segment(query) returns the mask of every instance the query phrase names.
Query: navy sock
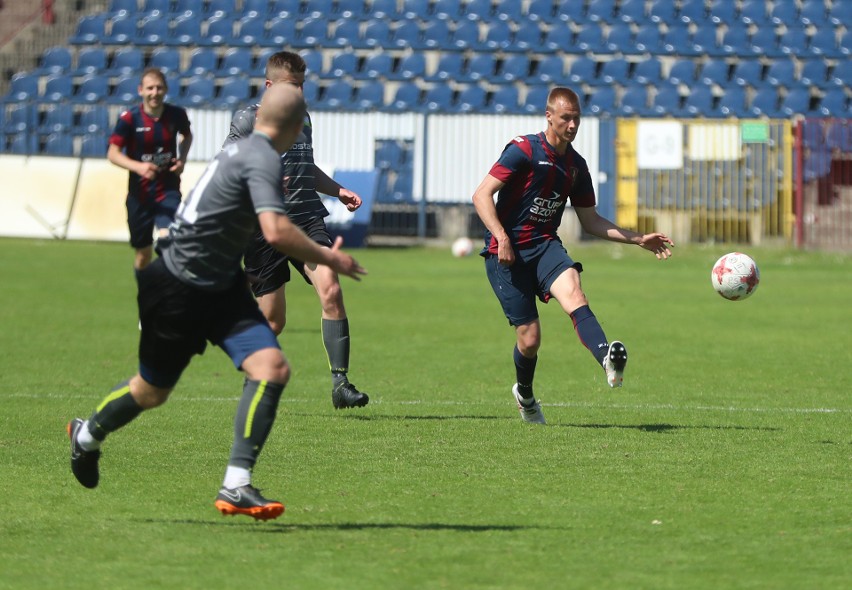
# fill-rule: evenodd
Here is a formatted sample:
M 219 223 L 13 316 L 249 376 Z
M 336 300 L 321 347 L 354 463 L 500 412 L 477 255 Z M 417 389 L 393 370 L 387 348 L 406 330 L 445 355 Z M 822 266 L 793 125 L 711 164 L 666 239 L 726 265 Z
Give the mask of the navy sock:
M 570 314 L 576 332 L 581 342 L 592 354 L 601 365 L 606 357 L 608 347 L 608 342 L 603 330 L 594 314 L 590 309 L 588 304 L 577 309 Z
M 537 356 L 530 358 L 525 357 L 519 350 L 516 343 L 513 351 L 513 355 L 516 371 L 516 377 L 518 385 L 518 391 L 521 397 L 528 399 L 533 397 L 533 383 L 535 370 L 537 362 Z

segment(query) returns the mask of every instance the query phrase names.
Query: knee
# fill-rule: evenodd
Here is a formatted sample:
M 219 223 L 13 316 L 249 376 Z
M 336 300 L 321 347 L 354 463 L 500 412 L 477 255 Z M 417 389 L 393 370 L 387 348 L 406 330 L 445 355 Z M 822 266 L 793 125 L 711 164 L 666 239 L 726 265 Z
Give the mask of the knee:
M 278 318 L 267 318 L 271 329 L 276 336 L 280 335 L 283 331 L 286 324 L 286 317 L 282 317 Z
M 270 378 L 267 380 L 273 383 L 277 383 L 281 385 L 286 386 L 289 380 L 291 373 L 290 367 L 286 360 L 282 358 L 280 362 L 275 364 L 270 370 Z
M 526 334 L 524 335 L 519 335 L 517 341 L 518 349 L 522 355 L 528 358 L 535 357 L 540 347 L 540 338 L 534 334 Z

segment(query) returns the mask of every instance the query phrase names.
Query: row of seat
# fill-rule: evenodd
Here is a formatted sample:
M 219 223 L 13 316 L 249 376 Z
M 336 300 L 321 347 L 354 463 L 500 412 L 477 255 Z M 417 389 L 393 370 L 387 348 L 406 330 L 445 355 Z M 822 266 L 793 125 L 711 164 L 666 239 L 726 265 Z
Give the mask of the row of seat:
M 623 23 L 602 26 L 598 23 L 542 25 L 530 19 L 517 24 L 497 20 L 487 25 L 469 20 L 456 21 L 407 19 L 401 21 L 342 19 L 277 17 L 270 20 L 260 15 L 239 18 L 229 15 L 219 15 L 203 20 L 191 15 L 182 15 L 175 18 L 158 14 L 140 19 L 123 13 L 108 19 L 104 13 L 83 17 L 71 42 L 80 45 L 99 43 L 110 45 L 171 46 L 193 45 L 250 47 L 287 45 L 297 48 L 413 49 L 451 51 L 497 51 L 535 53 L 668 54 L 691 55 L 809 55 L 836 58 L 852 55 L 852 31 L 826 24 L 815 31 L 789 23 L 780 28 L 728 22 L 718 26 L 709 22 L 702 25 L 674 24 L 662 27 L 654 23 L 642 25 Z
M 725 23 L 742 22 L 761 26 L 798 23 L 820 27 L 830 24 L 837 26 L 842 22 L 841 1 L 803 0 L 800 4 L 792 0 L 746 0 L 739 2 L 735 0 L 624 0 L 460 0 L 240 0 L 111 0 L 107 15 L 150 15 L 154 13 L 173 15 L 191 14 L 197 18 L 213 15 L 279 17 L 408 19 L 413 18 L 447 20 L 467 19 L 482 22 L 506 21 L 517 23 L 528 21 L 552 23 L 562 22 L 645 23 Z
M 28 155 L 39 154 L 60 156 L 105 157 L 107 149 L 107 138 L 103 133 L 87 134 L 52 133 L 45 135 L 26 132 L 10 134 L 0 134 L 0 152 L 12 154 Z

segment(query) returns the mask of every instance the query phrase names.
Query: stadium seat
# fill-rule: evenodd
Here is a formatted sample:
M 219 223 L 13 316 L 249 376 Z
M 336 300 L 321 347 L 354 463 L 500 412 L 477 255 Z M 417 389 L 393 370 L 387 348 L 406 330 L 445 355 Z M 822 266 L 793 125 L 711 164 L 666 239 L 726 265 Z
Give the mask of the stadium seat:
M 425 49 L 430 49 L 441 50 L 450 48 L 452 45 L 452 32 L 446 20 L 431 19 L 424 25 L 422 33 L 422 44 Z
M 540 24 L 551 24 L 557 21 L 554 4 L 554 0 L 531 0 L 528 5 L 526 17 L 519 22 L 526 20 Z
M 74 111 L 73 106 L 69 103 L 64 103 L 48 104 L 42 114 L 42 119 L 38 126 L 39 132 L 44 133 L 70 132 L 74 126 Z
M 555 24 L 570 25 L 584 25 L 591 22 L 588 17 L 585 2 L 579 2 L 576 0 L 555 0 L 554 16 L 553 17 Z
M 124 47 L 113 54 L 107 69 L 106 73 L 115 76 L 132 74 L 136 75 L 140 74 L 144 66 L 144 55 L 141 49 L 137 47 Z
M 848 87 L 852 78 L 852 61 L 846 59 L 838 62 L 831 72 L 829 81 L 830 85 L 837 86 L 843 88 Z
M 137 41 L 138 28 L 136 15 L 126 15 L 121 13 L 110 19 L 108 24 L 109 34 L 98 40 L 99 41 L 107 44 L 126 45 Z
M 765 77 L 765 81 L 772 86 L 789 88 L 793 86 L 795 82 L 795 63 L 791 60 L 782 58 L 771 63 L 767 69 Z
M 172 0 L 143 0 L 142 7 L 142 12 L 147 14 L 156 13 L 163 15 L 171 14 Z
M 76 45 L 92 45 L 103 42 L 106 38 L 106 26 L 109 19 L 109 14 L 105 12 L 86 16 L 79 19 L 74 35 L 70 38 L 70 43 Z
M 462 53 L 456 52 L 445 52 L 440 54 L 435 71 L 424 78 L 427 81 L 458 81 L 462 79 L 464 68 L 464 57 Z
M 226 14 L 216 13 L 206 21 L 206 29 L 202 37 L 195 42 L 199 45 L 216 47 L 227 46 L 232 46 L 236 44 L 236 39 L 234 35 L 234 19 Z
M 699 69 L 698 80 L 703 84 L 707 86 L 717 85 L 723 87 L 727 87 L 730 79 L 729 74 L 729 64 L 722 59 L 711 59 L 702 64 Z
M 284 46 L 290 45 L 297 36 L 295 19 L 283 16 L 274 18 L 268 21 L 266 42 L 264 45 L 278 48 Z
M 44 91 L 39 100 L 45 102 L 61 102 L 68 99 L 73 93 L 74 83 L 73 76 L 69 74 L 56 74 L 47 77 L 44 87 Z
M 128 106 L 141 101 L 138 91 L 139 83 L 138 77 L 134 74 L 122 77 L 116 82 L 106 99 L 107 103 Z
M 64 156 L 74 156 L 73 136 L 68 133 L 58 132 L 49 134 L 45 140 L 44 147 L 42 153 L 47 155 Z
M 692 40 L 692 35 L 687 25 L 683 24 L 670 27 L 663 37 L 662 44 L 662 48 L 666 53 L 682 57 L 694 57 L 700 55 L 695 49 Z
M 106 70 L 107 64 L 107 54 L 105 48 L 98 46 L 94 47 L 81 48 L 77 55 L 77 63 L 76 67 L 73 71 L 74 75 L 79 76 L 83 76 L 94 73 L 100 72 Z
M 354 49 L 362 49 L 367 48 L 362 33 L 362 23 L 355 19 L 350 18 L 337 20 L 333 25 L 333 33 L 331 37 L 331 43 L 334 47 L 341 48 L 348 47 Z
M 382 78 L 387 79 L 393 75 L 394 67 L 394 60 L 391 54 L 386 52 L 379 52 L 373 54 L 366 58 L 361 73 L 358 77 L 362 77 L 368 79 L 373 79 Z
M 556 23 L 545 32 L 542 44 L 544 51 L 551 53 L 580 53 L 580 50 L 573 45 L 573 33 L 571 29 L 568 25 L 560 23 Z
M 695 81 L 695 62 L 690 59 L 680 59 L 673 63 L 668 73 L 667 80 L 674 85 L 683 84 L 690 87 Z
M 390 48 L 392 44 L 392 31 L 389 25 L 386 21 L 382 20 L 373 19 L 366 24 L 364 30 L 364 41 L 368 48 Z
M 322 72 L 321 75 L 324 78 L 341 78 L 351 76 L 356 73 L 358 69 L 359 59 L 356 54 L 348 50 L 343 50 L 336 53 L 332 54 L 330 64 L 328 70 Z M 375 76 L 366 76 L 372 78 Z
M 594 90 L 587 98 L 584 112 L 588 112 L 592 116 L 601 116 L 614 114 L 616 110 L 616 92 L 614 87 L 607 86 L 603 86 Z
M 234 110 L 251 101 L 251 84 L 248 76 L 234 76 L 223 80 L 219 89 L 216 99 L 216 103 L 220 106 L 225 105 L 231 109 Z
M 729 25 L 737 21 L 739 15 L 738 14 L 736 3 L 730 0 L 711 0 L 709 8 L 707 12 L 707 19 L 715 25 Z
M 642 23 L 646 21 L 646 4 L 645 0 L 622 0 L 619 5 L 617 15 L 618 19 L 624 23 Z
M 265 17 L 259 16 L 246 16 L 238 21 L 238 31 L 235 35 L 235 44 L 241 46 L 249 48 L 262 44 L 266 37 L 266 21 Z
M 783 0 L 774 2 L 770 11 L 770 21 L 773 26 L 783 26 L 792 25 L 798 21 L 798 9 L 794 1 L 790 0 Z
M 700 85 L 692 87 L 684 102 L 683 109 L 686 115 L 694 117 L 712 117 L 718 115 L 715 106 L 715 99 L 711 87 Z
M 487 91 L 481 86 L 477 84 L 471 84 L 459 90 L 455 105 L 455 110 L 462 113 L 470 113 L 481 112 L 485 109 L 487 101 Z
M 758 88 L 751 100 L 751 104 L 749 108 L 749 115 L 753 117 L 759 117 L 763 116 L 771 118 L 776 118 L 781 116 L 778 106 L 779 103 L 777 90 L 775 87 L 767 86 Z
M 407 55 L 400 60 L 394 76 L 397 79 L 408 80 L 421 79 L 425 76 L 426 68 L 426 58 L 423 52 L 415 52 Z
M 397 88 L 392 101 L 389 106 L 394 110 L 403 112 L 420 110 L 421 106 L 421 89 L 415 82 L 403 82 Z
M 779 43 L 779 38 L 775 30 L 772 26 L 764 26 L 759 29 L 751 36 L 750 41 L 751 51 L 753 55 L 769 58 L 781 57 L 783 55 Z
M 785 32 L 779 37 L 779 44 L 782 54 L 789 56 L 794 56 L 798 58 L 809 57 L 809 39 L 804 28 L 793 26 L 788 26 Z
M 67 73 L 71 72 L 73 59 L 71 52 L 67 47 L 60 47 L 52 47 L 44 51 L 39 59 L 39 65 L 36 71 L 42 75 L 46 75 Z
M 213 78 L 197 76 L 189 79 L 184 86 L 178 99 L 179 104 L 189 107 L 198 107 L 209 106 L 214 102 L 215 94 L 215 84 Z
M 308 105 L 311 105 L 317 102 L 319 97 L 319 86 L 315 81 L 311 79 L 307 79 L 303 86 L 303 95 L 305 100 Z
M 513 46 L 513 32 L 508 22 L 502 21 L 492 21 L 494 22 L 488 23 L 484 39 L 481 46 L 488 51 L 507 51 Z
M 250 48 L 236 47 L 229 49 L 223 54 L 219 65 L 214 72 L 215 76 L 227 77 L 245 75 L 251 71 L 253 63 L 252 51 Z
M 177 73 L 181 71 L 181 61 L 180 50 L 173 47 L 159 47 L 152 52 L 148 65 L 159 69 L 164 73 Z
M 20 72 L 13 75 L 10 82 L 10 87 L 4 100 L 18 102 L 29 101 L 37 99 L 39 95 L 39 82 L 40 76 L 36 73 L 24 72 Z
M 722 37 L 720 49 L 715 55 L 723 55 L 740 58 L 749 57 L 755 55 L 748 26 L 737 21 L 733 25 L 728 26 Z
M 676 3 L 669 0 L 653 0 L 650 5 L 648 11 L 648 20 L 655 25 L 664 24 L 668 26 L 678 22 Z
M 321 19 L 319 18 L 330 20 L 333 15 L 336 11 L 336 0 L 311 0 L 308 2 L 303 2 L 301 8 L 301 18 L 306 19 Z
M 137 36 L 134 42 L 139 45 L 148 46 L 157 46 L 163 44 L 169 39 L 170 33 L 170 22 L 169 17 L 165 14 L 155 13 L 142 19 L 137 29 Z
M 434 84 L 431 88 L 427 89 L 423 101 L 424 110 L 428 112 L 451 112 L 453 105 L 454 92 L 451 86 L 447 84 Z
M 362 111 L 367 111 L 380 110 L 384 108 L 384 96 L 385 86 L 383 82 L 379 81 L 370 81 L 359 87 L 355 87 L 355 97 L 353 101 L 354 107 Z
M 796 87 L 790 89 L 781 102 L 780 109 L 782 114 L 786 117 L 790 117 L 797 115 L 809 116 L 815 114 L 811 106 L 812 102 L 810 89 L 801 87 Z
M 561 55 L 549 55 L 540 60 L 529 83 L 559 84 L 564 78 L 564 74 L 565 68 L 564 61 Z
M 237 5 L 237 0 L 207 0 L 205 7 L 205 13 L 209 16 L 215 17 L 222 16 L 232 16 L 238 14 Z
M 629 81 L 630 63 L 624 58 L 618 57 L 602 63 L 598 79 L 605 84 L 617 84 L 623 86 L 627 85 Z
M 644 85 L 658 86 L 662 81 L 662 64 L 659 58 L 654 57 L 650 57 L 637 63 L 634 69 L 633 76 L 634 82 Z
M 724 55 L 726 52 L 720 43 L 716 27 L 708 23 L 703 26 L 699 27 L 691 37 L 692 49 L 695 55 L 701 56 L 718 57 Z M 747 35 L 740 46 L 747 49 Z M 729 28 L 729 32 L 734 29 Z
M 616 17 L 616 0 L 588 0 L 585 16 L 588 21 L 592 23 L 605 23 L 610 24 L 614 22 Z
M 204 13 L 204 0 L 174 0 L 172 7 L 173 14 L 180 15 L 184 15 L 188 13 L 198 18 L 202 17 Z M 244 0 L 244 6 L 247 12 L 253 10 L 253 6 L 262 3 L 264 6 L 264 11 L 268 6 L 268 0 Z
M 506 51 L 519 52 L 541 52 L 544 48 L 542 44 L 542 32 L 537 22 L 531 21 L 523 21 L 517 24 L 517 29 L 514 33 L 512 45 L 506 49 Z
M 80 153 L 80 157 L 96 157 L 101 158 L 106 155 L 108 147 L 108 138 L 105 134 L 99 133 L 94 134 L 87 134 L 82 137 Z
M 639 25 L 633 39 L 633 44 L 627 47 L 624 51 L 628 53 L 634 53 L 633 49 L 635 49 L 635 53 L 642 54 L 650 53 L 651 54 L 656 54 L 661 52 L 663 36 L 656 24 L 647 24 L 643 25 Z
M 324 64 L 324 54 L 322 50 L 316 50 L 306 49 L 299 53 L 306 64 L 306 74 L 309 76 L 321 76 L 325 73 Z M 265 76 L 266 63 L 271 55 L 277 52 L 278 48 L 268 48 L 256 57 L 253 68 L 257 76 Z
M 372 19 L 385 20 L 396 20 L 402 17 L 398 9 L 397 0 L 367 0 L 368 3 L 366 11 L 366 15 Z
M 3 131 L 8 134 L 27 132 L 33 130 L 37 124 L 37 110 L 33 103 L 10 103 L 5 108 L 5 115 L 6 119 L 4 124 Z
M 468 81 L 490 80 L 496 73 L 497 61 L 494 53 L 476 53 L 468 60 L 464 75 L 464 79 Z
M 197 15 L 193 13 L 185 14 L 175 17 L 171 31 L 166 43 L 170 45 L 183 46 L 188 46 L 195 45 L 201 37 L 201 21 Z
M 721 116 L 726 117 L 745 118 L 749 115 L 747 109 L 747 97 L 745 88 L 742 86 L 731 86 L 724 89 L 724 93 L 719 98 L 717 108 Z
M 841 118 L 848 117 L 848 106 L 849 101 L 843 88 L 832 88 L 827 91 L 820 101 L 818 109 L 820 116 L 826 117 Z M 852 129 L 852 126 L 847 125 L 847 128 Z M 835 127 L 841 127 L 838 123 Z
M 508 55 L 502 62 L 496 74 L 491 80 L 497 83 L 509 83 L 518 81 L 523 82 L 528 78 L 530 70 L 530 63 L 529 58 L 525 55 L 516 54 L 512 55 Z
M 245 16 L 259 16 L 265 18 L 269 15 L 272 4 L 271 0 L 243 0 L 242 7 L 242 11 Z M 192 0 L 190 1 L 197 2 L 203 6 L 203 0 Z
M 813 87 L 823 89 L 828 87 L 828 67 L 826 63 L 823 59 L 814 59 L 803 62 L 799 77 L 797 81 L 804 86 Z
M 840 59 L 844 57 L 837 39 L 832 27 L 826 25 L 825 29 L 820 30 L 810 38 L 809 50 L 812 55 L 827 59 Z
M 452 41 L 452 45 L 455 50 L 477 50 L 481 49 L 479 24 L 475 21 L 465 20 L 458 23 L 453 33 Z
M 78 87 L 76 92 L 72 98 L 73 102 L 84 103 L 92 103 L 106 100 L 109 94 L 109 81 L 107 77 L 99 74 L 91 74 L 83 78 Z
M 683 0 L 678 11 L 678 19 L 680 22 L 685 24 L 694 23 L 700 26 L 703 24 L 707 17 L 707 13 L 705 4 L 705 0 Z
M 397 169 L 403 165 L 404 156 L 403 155 L 404 150 L 400 142 L 392 139 L 382 140 L 377 139 L 374 160 L 374 166 L 382 170 Z
M 9 144 L 7 149 L 8 153 L 19 155 L 30 155 L 38 153 L 39 149 L 38 141 L 38 137 L 35 133 L 27 132 L 23 132 L 11 135 L 8 138 Z
M 648 114 L 648 95 L 645 85 L 629 86 L 622 95 L 617 112 L 620 115 L 629 117 L 636 116 L 646 116 Z
M 758 59 L 739 60 L 735 65 L 731 79 L 737 86 L 748 86 L 757 87 L 763 84 L 764 66 Z
M 136 15 L 139 11 L 139 6 L 137 0 L 110 0 L 107 7 L 107 13 L 112 16 L 120 14 L 129 15 Z
M 218 70 L 218 56 L 215 49 L 203 47 L 194 49 L 190 54 L 189 63 L 183 74 L 187 76 L 206 76 L 211 75 Z
M 527 13 L 522 4 L 516 0 L 496 0 L 493 9 L 493 18 L 503 21 L 514 23 L 520 23 L 527 20 Z
M 609 52 L 606 46 L 602 28 L 597 23 L 589 23 L 581 28 L 577 33 L 574 40 L 575 49 L 583 53 L 604 54 Z
M 834 26 L 829 20 L 829 14 L 824 0 L 803 0 L 798 16 L 800 22 L 806 26 L 813 26 L 821 30 L 825 27 Z
M 495 90 L 490 99 L 487 105 L 487 111 L 500 114 L 513 114 L 521 112 L 521 106 L 519 102 L 519 91 L 517 86 L 513 85 L 504 85 Z
M 631 53 L 631 49 L 634 47 L 633 38 L 633 32 L 630 25 L 626 23 L 614 23 L 610 28 L 605 40 L 606 52 L 611 54 L 624 53 Z
M 88 134 L 102 133 L 108 135 L 111 131 L 112 126 L 109 118 L 109 114 L 108 110 L 100 106 L 92 106 L 82 109 L 79 118 L 79 122 L 76 128 L 77 132 Z
M 412 50 L 421 49 L 423 46 L 421 38 L 422 31 L 417 20 L 405 20 L 399 22 L 392 31 L 390 48 L 404 50 L 408 49 Z
M 677 87 L 672 86 L 659 88 L 652 102 L 651 111 L 654 116 L 664 116 L 669 115 L 677 117 L 682 116 L 684 112 L 681 106 L 682 98 Z
M 544 85 L 527 86 L 527 91 L 521 108 L 524 113 L 533 114 L 543 114 L 546 107 L 546 103 L 549 92 L 549 86 Z
M 270 0 L 270 4 L 268 14 L 269 19 L 287 18 L 293 20 L 295 22 L 300 17 L 301 5 L 301 0 Z
M 491 20 L 492 8 L 491 0 L 466 0 L 462 5 L 462 18 L 476 22 L 488 22 Z
M 771 26 L 768 15 L 767 8 L 768 3 L 763 0 L 745 0 L 741 5 L 738 17 L 743 24 L 750 25 L 754 25 L 760 28 L 767 26 Z
M 835 27 L 839 27 L 848 23 L 848 13 L 843 10 L 848 11 L 848 6 L 840 1 L 836 2 L 832 2 L 831 7 L 829 8 L 827 17 L 830 24 Z M 848 24 L 846 26 L 848 31 Z
M 586 83 L 590 83 L 597 80 L 597 75 L 598 63 L 590 57 L 583 56 L 576 59 L 569 65 L 567 76 L 568 81 L 573 85 L 577 86 Z

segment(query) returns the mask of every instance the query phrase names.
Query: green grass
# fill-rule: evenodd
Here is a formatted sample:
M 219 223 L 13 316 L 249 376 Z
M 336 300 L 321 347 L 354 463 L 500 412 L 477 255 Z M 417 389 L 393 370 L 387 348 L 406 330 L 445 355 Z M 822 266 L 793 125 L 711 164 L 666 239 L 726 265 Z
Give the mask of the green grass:
M 101 487 L 86 491 L 70 475 L 64 424 L 72 416 L 87 416 L 112 386 L 133 373 L 138 334 L 130 249 L 122 244 L 0 240 L 0 401 L 3 409 L 0 538 L 0 589 L 71 588 L 301 588 L 334 589 L 429 588 L 749 588 L 832 589 L 852 586 L 852 506 L 850 495 L 852 444 L 852 257 L 788 250 L 747 248 L 761 266 L 762 285 L 748 302 L 725 302 L 712 291 L 709 267 L 729 246 L 678 248 L 673 259 L 662 263 L 636 248 L 604 244 L 575 246 L 572 255 L 585 264 L 584 288 L 609 337 L 625 340 L 631 356 L 623 390 L 611 390 L 557 305 L 542 306 L 543 339 L 535 387 L 550 424 L 543 428 L 522 423 L 511 400 L 513 336 L 488 286 L 479 258 L 453 259 L 445 249 L 372 249 L 355 252 L 371 273 L 362 283 L 344 282 L 352 333 L 352 381 L 372 395 L 365 409 L 335 413 L 321 340 L 318 300 L 304 283 L 290 285 L 288 325 L 280 341 L 294 369 L 275 428 L 255 472 L 256 485 L 288 506 L 284 517 L 268 523 L 222 516 L 211 506 L 228 458 L 233 416 L 242 379 L 221 351 L 212 347 L 190 367 L 168 403 L 114 434 L 104 447 Z

